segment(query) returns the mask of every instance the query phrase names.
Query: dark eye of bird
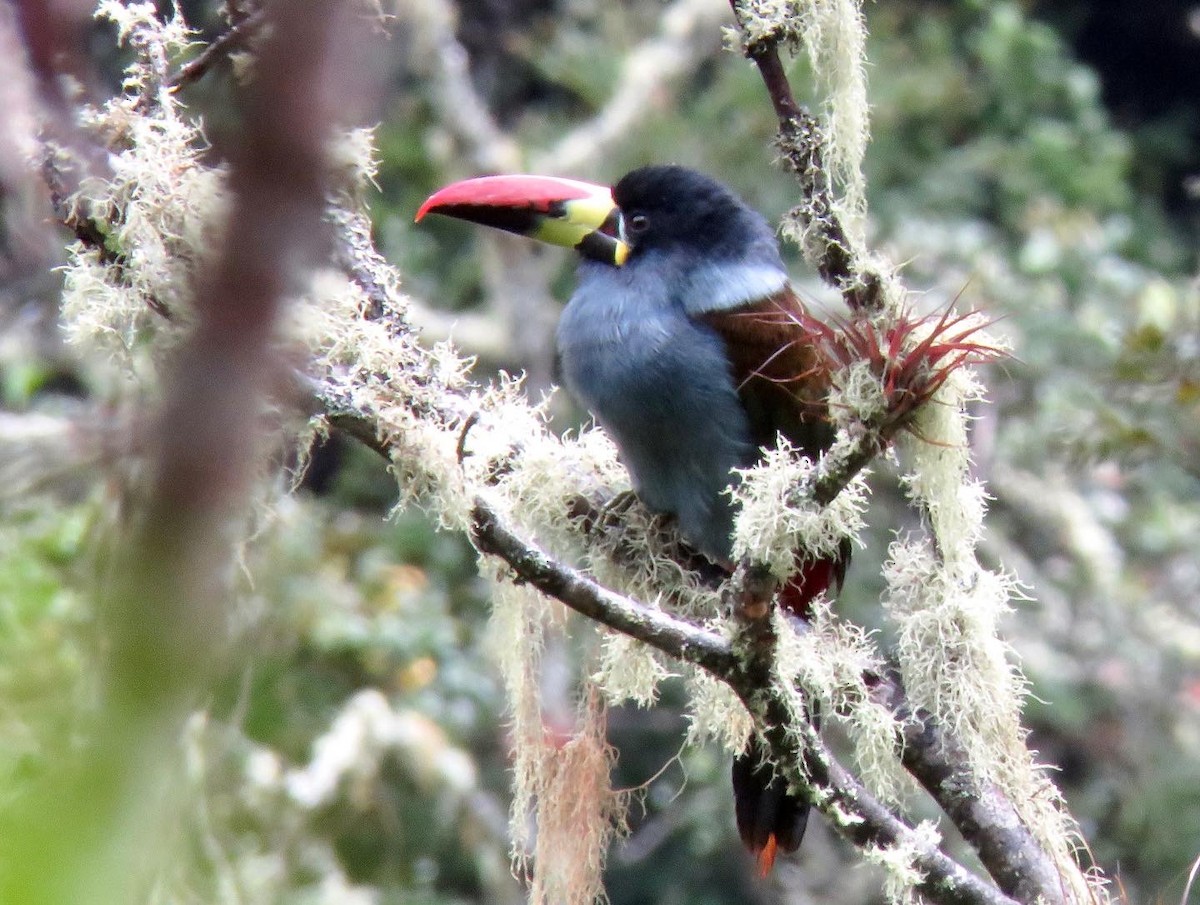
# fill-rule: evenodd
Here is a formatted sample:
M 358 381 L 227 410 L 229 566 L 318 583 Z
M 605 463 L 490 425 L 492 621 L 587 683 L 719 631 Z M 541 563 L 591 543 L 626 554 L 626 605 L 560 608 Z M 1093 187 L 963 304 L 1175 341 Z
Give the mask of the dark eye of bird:
M 634 213 L 626 219 L 625 223 L 627 232 L 632 238 L 643 234 L 648 230 L 650 223 L 648 216 L 642 213 Z

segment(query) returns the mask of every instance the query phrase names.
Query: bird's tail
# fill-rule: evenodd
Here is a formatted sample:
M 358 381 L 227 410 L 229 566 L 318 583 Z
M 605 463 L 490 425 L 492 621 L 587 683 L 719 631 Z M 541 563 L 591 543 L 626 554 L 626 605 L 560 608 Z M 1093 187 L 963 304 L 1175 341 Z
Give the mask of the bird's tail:
M 779 852 L 791 853 L 798 849 L 804 836 L 810 808 L 807 803 L 788 793 L 786 781 L 767 760 L 758 738 L 754 738 L 745 751 L 733 760 L 732 775 L 737 825 L 742 842 L 755 857 L 760 875 L 764 877 L 769 873 Z

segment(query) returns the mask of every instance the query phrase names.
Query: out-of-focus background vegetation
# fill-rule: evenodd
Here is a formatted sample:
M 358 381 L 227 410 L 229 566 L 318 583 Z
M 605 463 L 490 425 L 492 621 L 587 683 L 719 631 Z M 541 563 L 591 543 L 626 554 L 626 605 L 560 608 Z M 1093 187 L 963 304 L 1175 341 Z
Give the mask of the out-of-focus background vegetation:
M 1186 2 L 904 0 L 867 6 L 873 139 L 867 158 L 872 243 L 898 262 L 928 308 L 957 301 L 995 316 L 1016 354 L 985 375 L 993 401 L 976 412 L 975 460 L 994 497 L 984 553 L 1019 576 L 1030 592 L 1005 625 L 1032 688 L 1026 715 L 1033 745 L 1052 766 L 1097 861 L 1135 902 L 1177 899 L 1200 842 L 1200 289 L 1196 283 L 1200 180 L 1200 8 Z M 438 532 L 419 511 L 391 512 L 396 483 L 375 455 L 336 435 L 318 449 L 296 494 L 283 497 L 245 552 L 240 664 L 193 719 L 186 737 L 188 820 L 178 828 L 178 858 L 147 894 L 155 902 L 453 903 L 522 901 L 508 865 L 505 706 L 487 652 L 487 607 L 465 539 Z M 378 138 L 377 244 L 404 273 L 430 338 L 451 336 L 478 359 L 479 380 L 500 369 L 528 371 L 531 394 L 549 389 L 554 312 L 570 287 L 570 256 L 443 222 L 411 223 L 418 203 L 438 185 L 494 167 L 535 168 L 605 182 L 642 163 L 672 161 L 703 169 L 728 182 L 771 219 L 796 203 L 796 188 L 770 161 L 774 117 L 753 67 L 720 46 L 726 5 L 593 0 L 416 0 L 399 4 Z M 0 529 L 0 798 L 11 802 L 73 740 L 94 699 L 97 637 L 89 598 L 119 506 L 119 464 L 4 488 Z M 775 882 L 757 882 L 735 839 L 724 758 L 710 749 L 685 749 L 677 689 L 655 708 L 611 713 L 621 786 L 640 788 L 629 837 L 612 850 L 606 879 L 613 903 L 875 902 L 879 885 L 819 825 Z M 12 475 L 61 419 L 104 410 L 112 382 L 58 337 L 56 275 L 48 268 L 0 275 L 0 474 Z M 879 568 L 891 536 L 911 523 L 890 474 L 876 476 L 870 544 L 857 555 L 838 608 L 881 630 Z M 558 144 L 605 112 L 634 52 L 654 41 L 631 121 L 590 148 Z M 186 95 L 217 140 L 238 130 L 227 104 L 229 71 L 215 71 Z M 572 648 L 560 642 L 547 651 L 549 718 L 572 716 Z M 449 89 L 456 74 L 466 77 L 506 142 L 476 142 L 469 127 L 483 124 Z M 107 29 L 96 27 L 95 57 L 118 91 L 121 58 Z M 210 37 L 221 26 L 213 3 L 183 3 L 188 20 Z M 795 282 L 818 301 L 832 298 L 790 249 Z M 561 397 L 553 405 L 564 430 L 582 417 Z M 803 64 L 792 68 L 797 92 L 815 99 Z M 3 222 L 0 244 L 14 248 L 22 238 Z

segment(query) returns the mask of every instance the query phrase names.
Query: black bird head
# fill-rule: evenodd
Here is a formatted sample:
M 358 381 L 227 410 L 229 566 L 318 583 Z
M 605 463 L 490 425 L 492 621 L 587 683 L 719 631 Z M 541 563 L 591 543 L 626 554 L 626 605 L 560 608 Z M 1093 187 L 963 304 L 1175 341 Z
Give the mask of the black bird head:
M 679 166 L 648 166 L 629 172 L 613 187 L 612 196 L 620 214 L 619 226 L 620 236 L 630 247 L 631 258 L 654 251 L 680 251 L 698 255 L 712 262 L 737 261 L 766 257 L 778 261 L 777 245 L 773 231 L 764 218 L 750 208 L 728 188 L 707 175 Z
M 655 251 L 685 252 L 714 263 L 725 261 L 750 262 L 781 268 L 775 236 L 767 222 L 719 182 L 703 174 L 680 166 L 647 166 L 630 172 L 611 188 L 555 177 L 521 175 L 484 177 L 457 182 L 438 191 L 420 207 L 416 220 L 428 213 L 443 214 L 577 249 L 585 257 L 618 267 Z

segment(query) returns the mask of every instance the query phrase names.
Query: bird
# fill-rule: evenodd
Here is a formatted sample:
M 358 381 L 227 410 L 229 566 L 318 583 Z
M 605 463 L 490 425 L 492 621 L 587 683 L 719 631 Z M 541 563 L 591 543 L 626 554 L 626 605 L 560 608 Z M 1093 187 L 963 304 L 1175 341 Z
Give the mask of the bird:
M 614 441 L 636 494 L 649 509 L 673 518 L 683 539 L 725 570 L 733 570 L 732 536 L 736 511 L 729 488 L 782 439 L 814 460 L 832 443 L 835 434 L 826 408 L 830 370 L 813 341 L 808 312 L 790 283 L 773 227 L 728 187 L 706 174 L 677 165 L 652 165 L 632 170 L 611 187 L 552 176 L 515 175 L 485 176 L 454 183 L 430 195 L 416 215 L 440 214 L 574 248 L 580 253 L 575 288 L 557 324 L 557 355 L 562 382 Z M 765 877 L 779 853 L 799 849 L 810 810 L 768 763 L 761 742 L 754 737 L 734 760 L 732 775 L 738 833 Z M 834 557 L 797 559 L 798 571 L 776 598 L 787 613 L 805 618 L 818 595 L 839 590 L 850 558 L 847 544 Z

